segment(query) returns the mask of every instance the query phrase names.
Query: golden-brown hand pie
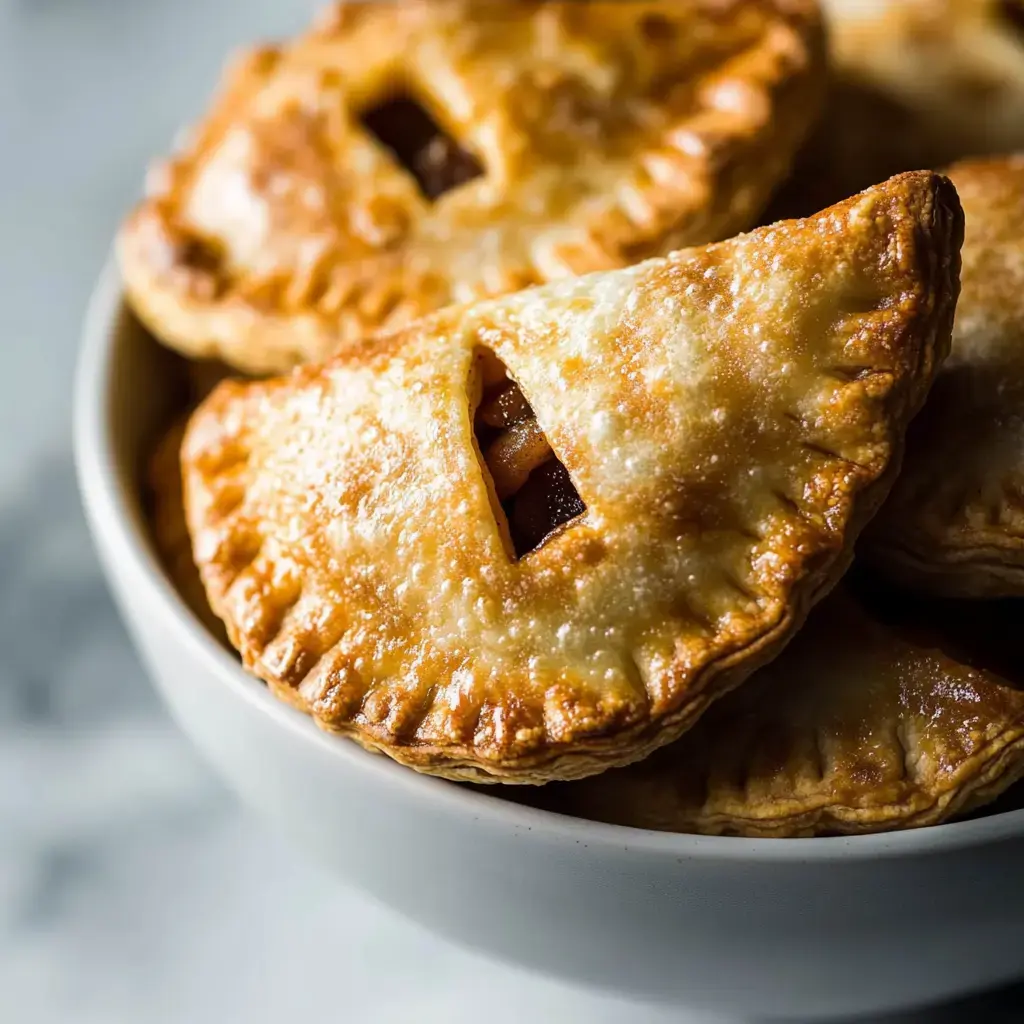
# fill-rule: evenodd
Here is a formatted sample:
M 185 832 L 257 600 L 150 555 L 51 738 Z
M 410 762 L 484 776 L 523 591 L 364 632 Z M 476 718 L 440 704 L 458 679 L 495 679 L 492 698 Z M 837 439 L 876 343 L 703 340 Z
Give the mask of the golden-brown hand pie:
M 386 3 L 344 3 L 314 31 L 290 45 L 253 50 L 233 66 L 219 99 L 184 150 L 153 176 L 151 193 L 122 228 L 119 250 L 129 298 L 155 334 L 189 355 L 217 356 L 250 373 L 278 371 L 327 354 L 344 341 L 380 327 L 393 328 L 449 303 L 504 293 L 547 280 L 626 264 L 676 248 L 719 239 L 752 225 L 818 110 L 824 77 L 819 15 L 814 0 L 597 0 L 590 2 L 519 0 L 398 0 Z
M 949 172 L 963 200 L 966 222 L 961 296 L 957 310 L 952 350 L 922 415 L 911 429 L 904 469 L 890 498 L 865 541 L 865 550 L 886 574 L 921 591 L 940 595 L 985 597 L 1024 595 L 1024 156 L 958 164 Z
M 848 563 L 850 544 L 887 490 L 898 462 L 905 423 L 921 404 L 947 345 L 957 290 L 962 214 L 949 180 L 923 171 L 896 179 L 806 221 L 783 223 L 716 245 L 446 311 L 278 380 L 222 384 L 193 416 L 183 447 L 187 518 L 208 597 L 248 667 L 322 725 L 425 771 L 456 778 L 534 782 L 583 776 L 642 757 L 685 730 L 710 702 L 773 657 Z
M 1024 773 L 1024 691 L 990 670 L 974 668 L 923 639 L 907 639 L 898 628 L 879 620 L 842 587 L 814 611 L 803 630 L 781 656 L 733 694 L 723 699 L 682 739 L 643 762 L 593 778 L 545 789 L 544 805 L 569 814 L 638 827 L 673 831 L 772 837 L 871 832 L 936 824 L 992 800 Z

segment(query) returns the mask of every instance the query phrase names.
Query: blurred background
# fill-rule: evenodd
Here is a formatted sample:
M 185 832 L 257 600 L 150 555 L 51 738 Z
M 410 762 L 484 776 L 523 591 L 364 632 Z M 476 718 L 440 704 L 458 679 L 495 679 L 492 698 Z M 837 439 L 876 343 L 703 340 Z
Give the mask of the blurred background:
M 0 0 L 0 307 L 4 360 L 0 378 L 0 1020 L 19 1024 L 307 1020 L 442 1021 L 491 1022 L 658 1022 L 680 1019 L 538 980 L 455 950 L 340 887 L 243 814 L 181 739 L 151 693 L 108 598 L 80 514 L 70 454 L 70 392 L 80 318 L 118 220 L 137 194 L 149 155 L 165 150 L 177 127 L 199 113 L 225 54 L 239 42 L 297 31 L 317 5 L 304 0 L 177 0 Z M 1008 992 L 902 1021 L 1012 1021 L 1024 1017 L 1022 992 Z

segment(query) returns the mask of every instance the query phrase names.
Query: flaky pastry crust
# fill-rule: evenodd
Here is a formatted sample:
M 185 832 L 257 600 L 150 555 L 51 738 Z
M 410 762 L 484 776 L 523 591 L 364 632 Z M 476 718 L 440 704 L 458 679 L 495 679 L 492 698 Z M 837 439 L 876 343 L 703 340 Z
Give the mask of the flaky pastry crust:
M 905 466 L 890 498 L 865 540 L 864 550 L 886 575 L 923 592 L 944 596 L 987 597 L 1024 595 L 1024 156 L 962 163 L 948 171 L 961 196 L 966 216 L 961 295 L 957 309 L 951 352 L 922 414 L 910 431 Z
M 188 522 L 208 597 L 249 669 L 323 725 L 426 772 L 479 781 L 537 782 L 579 777 L 640 758 L 682 733 L 712 701 L 773 657 L 846 566 L 853 539 L 892 483 L 906 423 L 922 402 L 946 350 L 957 291 L 962 220 L 949 180 L 925 172 L 902 176 L 805 221 L 778 224 L 716 245 L 444 312 L 279 380 L 221 386 L 193 416 L 183 448 Z M 554 453 L 567 471 L 586 510 L 520 559 L 510 549 L 507 526 L 472 431 L 482 351 L 497 355 L 521 390 Z
M 561 812 L 640 828 L 755 837 L 798 837 L 883 831 L 937 824 L 991 801 L 1024 774 L 1024 691 L 991 671 L 976 669 L 924 641 L 904 638 L 899 630 L 876 619 L 858 600 L 840 588 L 813 612 L 803 630 L 783 654 L 735 693 L 722 700 L 680 741 L 643 762 L 590 779 L 544 789 L 544 805 Z
M 813 0 L 597 0 L 588 3 L 526 0 L 396 0 L 390 3 L 342 3 L 316 30 L 288 45 L 252 50 L 234 64 L 214 105 L 183 150 L 152 176 L 152 191 L 122 227 L 118 249 L 128 295 L 138 314 L 160 338 L 191 356 L 216 356 L 249 373 L 277 372 L 326 355 L 339 344 L 378 328 L 395 328 L 444 305 L 510 292 L 542 281 L 623 265 L 676 248 L 720 239 L 752 224 L 818 110 L 824 75 L 820 24 Z M 407 168 L 361 123 L 365 112 L 388 97 L 406 93 L 427 109 L 446 132 L 478 161 L 484 173 L 430 201 Z

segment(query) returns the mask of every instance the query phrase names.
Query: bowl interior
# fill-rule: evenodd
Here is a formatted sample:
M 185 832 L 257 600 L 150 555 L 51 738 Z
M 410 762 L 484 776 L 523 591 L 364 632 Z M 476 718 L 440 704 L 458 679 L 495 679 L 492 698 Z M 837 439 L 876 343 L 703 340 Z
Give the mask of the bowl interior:
M 1024 833 L 1024 785 L 1018 785 L 993 806 L 969 819 L 923 829 L 872 835 L 808 839 L 752 839 L 700 836 L 657 832 L 567 817 L 515 801 L 512 787 L 460 784 L 418 774 L 341 738 L 325 735 L 309 720 L 275 700 L 203 626 L 189 610 L 162 569 L 150 538 L 142 501 L 142 468 L 157 436 L 185 405 L 188 389 L 185 361 L 157 343 L 122 302 L 119 274 L 111 264 L 101 277 L 88 313 L 76 381 L 75 438 L 80 485 L 94 522 L 102 521 L 116 545 L 118 557 L 129 560 L 152 602 L 173 630 L 208 663 L 210 674 L 248 701 L 257 701 L 286 728 L 301 730 L 311 744 L 330 745 L 336 757 L 370 771 L 387 773 L 391 785 L 418 790 L 418 798 L 454 803 L 470 817 L 502 818 L 511 829 L 544 832 L 547 838 L 629 847 L 691 857 L 733 860 L 792 860 L 915 855 L 923 851 L 970 845 Z
M 120 504 L 135 533 L 150 554 L 154 555 L 143 507 L 142 488 L 146 462 L 160 434 L 185 407 L 188 394 L 188 383 L 184 360 L 157 343 L 125 305 L 119 301 L 108 312 L 107 329 L 110 335 L 111 347 L 106 376 L 107 443 L 111 468 L 119 490 Z

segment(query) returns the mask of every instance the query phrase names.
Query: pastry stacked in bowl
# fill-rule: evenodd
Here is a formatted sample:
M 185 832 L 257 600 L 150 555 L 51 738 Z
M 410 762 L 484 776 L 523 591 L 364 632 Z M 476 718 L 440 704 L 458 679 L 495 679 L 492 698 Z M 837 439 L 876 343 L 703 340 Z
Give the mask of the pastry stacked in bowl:
M 506 782 L 496 793 L 571 814 L 645 828 L 752 836 L 830 835 L 936 824 L 992 802 L 1024 772 L 1024 696 L 1012 643 L 1024 570 L 1024 159 L 995 155 L 1018 145 L 1009 117 L 951 120 L 941 156 L 965 160 L 932 171 L 939 87 L 922 94 L 849 38 L 911 30 L 903 6 L 954 34 L 960 5 L 891 3 L 884 14 L 831 0 L 826 19 L 811 0 L 588 2 L 401 0 L 339 5 L 297 41 L 244 54 L 185 148 L 153 172 L 150 192 L 121 229 L 119 255 L 129 303 L 152 333 L 190 362 L 191 402 L 155 445 L 148 480 L 154 539 L 184 600 L 272 691 L 332 732 L 429 774 L 467 783 Z M 1014 104 L 1024 70 L 1012 20 L 991 15 L 985 29 L 1007 44 L 970 50 Z M 902 107 L 900 119 L 845 117 L 847 94 L 864 82 Z M 926 62 L 960 111 L 961 79 Z

